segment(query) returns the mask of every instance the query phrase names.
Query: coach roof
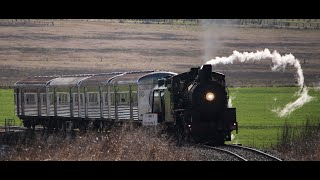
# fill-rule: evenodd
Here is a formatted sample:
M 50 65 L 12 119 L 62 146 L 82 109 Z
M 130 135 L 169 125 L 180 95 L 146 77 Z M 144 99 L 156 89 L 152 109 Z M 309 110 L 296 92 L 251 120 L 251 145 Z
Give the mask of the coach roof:
M 119 72 L 104 73 L 94 74 L 88 74 L 66 75 L 44 76 L 32 76 L 19 81 L 15 83 L 14 87 L 18 88 L 21 87 L 39 88 L 40 87 L 44 88 L 47 87 L 57 87 L 64 86 L 68 87 L 83 86 L 97 86 L 107 84 L 113 85 L 130 84 L 138 84 L 140 80 L 151 77 L 156 77 L 164 73 L 167 74 L 174 74 L 174 73 L 163 71 L 158 71 L 149 70 L 145 71 L 141 71 Z

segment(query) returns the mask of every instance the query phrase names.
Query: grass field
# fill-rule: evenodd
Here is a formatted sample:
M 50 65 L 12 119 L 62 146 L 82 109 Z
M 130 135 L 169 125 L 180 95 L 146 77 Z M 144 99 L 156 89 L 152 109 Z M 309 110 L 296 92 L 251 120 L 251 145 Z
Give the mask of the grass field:
M 296 87 L 251 87 L 249 88 L 228 88 L 233 99 L 232 103 L 237 109 L 237 119 L 239 123 L 239 133 L 235 135 L 233 142 L 260 147 L 268 147 L 275 144 L 277 141 L 277 137 L 284 123 L 287 122 L 297 126 L 297 128 L 304 123 L 308 116 L 315 117 L 320 117 L 320 91 L 315 89 L 309 90 L 309 95 L 314 97 L 313 101 L 309 102 L 299 109 L 295 111 L 287 117 L 283 118 L 278 117 L 276 113 L 271 111 L 276 108 L 281 108 L 287 103 L 296 99 L 294 93 L 299 89 Z M 17 119 L 14 115 L 13 96 L 13 90 L 0 89 L 0 125 L 4 125 L 4 118 L 11 118 L 15 117 Z M 20 123 L 18 120 L 16 122 Z
M 309 91 L 309 95 L 314 97 L 312 101 L 306 104 L 302 107 L 294 111 L 287 117 L 281 118 L 274 112 L 271 110 L 278 108 L 282 108 L 289 102 L 294 101 L 297 97 L 293 94 L 299 89 L 296 87 L 257 87 L 255 88 L 230 88 L 230 93 L 233 97 L 232 106 L 237 108 L 237 119 L 239 123 L 239 134 L 235 134 L 235 139 L 231 142 L 235 142 L 258 147 L 268 147 L 275 144 L 277 141 L 277 137 L 281 130 L 284 123 L 287 122 L 293 125 L 297 126 L 297 130 L 304 123 L 307 117 L 320 117 L 320 92 L 314 88 Z
M 0 126 L 6 125 L 5 124 L 5 120 L 6 118 L 11 119 L 15 119 L 16 121 L 15 120 L 16 125 L 21 125 L 21 122 L 17 116 L 15 116 L 14 109 L 14 97 L 13 90 L 11 89 L 0 89 Z

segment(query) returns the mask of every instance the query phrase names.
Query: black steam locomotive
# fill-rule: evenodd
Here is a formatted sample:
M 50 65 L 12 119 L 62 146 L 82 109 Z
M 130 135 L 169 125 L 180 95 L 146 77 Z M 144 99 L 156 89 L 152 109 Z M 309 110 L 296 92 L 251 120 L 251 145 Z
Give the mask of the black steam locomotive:
M 225 82 L 225 75 L 217 72 L 212 72 L 212 65 L 204 65 L 200 68 L 193 68 L 188 72 L 165 78 L 163 78 L 158 81 L 158 85 L 154 90 L 152 96 L 152 112 L 160 114 L 158 117 L 160 122 L 173 122 L 174 126 L 173 127 L 178 133 L 180 138 L 191 138 L 197 142 L 209 142 L 217 145 L 224 144 L 225 141 L 231 141 L 231 132 L 234 130 L 238 131 L 238 125 L 236 119 L 236 108 L 228 108 L 228 93 Z

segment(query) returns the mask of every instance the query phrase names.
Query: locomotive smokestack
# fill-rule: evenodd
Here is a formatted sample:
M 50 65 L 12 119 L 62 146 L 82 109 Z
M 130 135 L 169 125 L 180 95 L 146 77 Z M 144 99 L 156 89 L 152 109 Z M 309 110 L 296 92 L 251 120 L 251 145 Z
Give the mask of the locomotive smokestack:
M 199 71 L 199 78 L 200 82 L 204 82 L 212 80 L 212 65 L 210 64 L 205 64 L 207 65 L 203 65 L 201 69 Z

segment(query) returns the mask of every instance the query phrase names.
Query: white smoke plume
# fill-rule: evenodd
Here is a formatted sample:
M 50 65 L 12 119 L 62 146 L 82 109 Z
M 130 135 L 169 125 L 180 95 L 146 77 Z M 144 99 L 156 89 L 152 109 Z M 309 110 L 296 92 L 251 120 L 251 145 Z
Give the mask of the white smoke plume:
M 232 106 L 232 100 L 236 97 L 232 96 L 229 96 L 228 103 L 228 107 L 231 108 Z
M 245 52 L 241 53 L 237 51 L 233 51 L 233 54 L 228 57 L 216 57 L 216 58 L 206 62 L 206 64 L 210 64 L 214 65 L 221 64 L 233 64 L 234 61 L 240 61 L 241 63 L 249 61 L 255 62 L 254 61 L 268 60 L 271 59 L 273 64 L 272 71 L 277 71 L 282 69 L 284 70 L 287 65 L 291 65 L 295 67 L 297 71 L 296 70 L 297 76 L 297 81 L 300 88 L 297 94 L 300 97 L 296 101 L 288 103 L 282 110 L 276 110 L 277 114 L 281 117 L 287 116 L 288 115 L 295 110 L 299 108 L 304 104 L 311 101 L 312 97 L 308 95 L 308 88 L 304 84 L 304 78 L 302 69 L 299 60 L 295 58 L 292 54 L 287 54 L 282 56 L 275 50 L 272 54 L 267 48 L 263 51 L 249 52 L 251 53 Z
M 231 134 L 231 140 L 234 140 L 236 136 L 233 134 Z
M 233 92 L 232 97 L 230 94 L 228 101 L 228 107 L 231 108 L 233 106 L 232 101 L 236 98 L 236 94 L 239 92 L 238 88 L 234 89 L 237 91 Z
M 236 136 L 237 135 L 231 134 L 231 140 L 235 140 L 234 144 L 239 144 L 238 139 Z
M 283 117 L 289 114 L 295 110 L 301 107 L 306 103 L 310 102 L 310 101 L 314 98 L 308 95 L 308 91 L 307 87 L 304 87 L 302 91 L 301 93 L 300 91 L 299 97 L 296 101 L 288 103 L 282 110 L 278 109 L 273 110 L 273 112 L 275 112 L 281 117 Z

